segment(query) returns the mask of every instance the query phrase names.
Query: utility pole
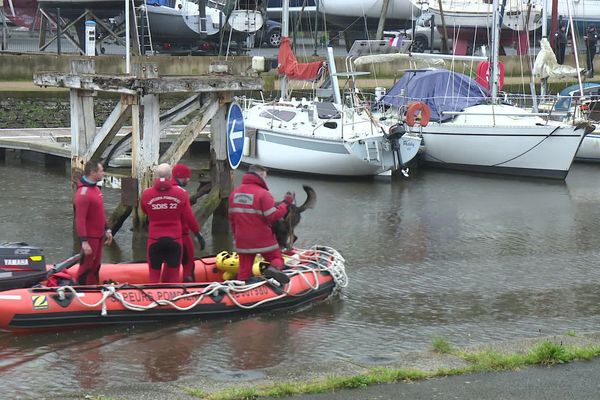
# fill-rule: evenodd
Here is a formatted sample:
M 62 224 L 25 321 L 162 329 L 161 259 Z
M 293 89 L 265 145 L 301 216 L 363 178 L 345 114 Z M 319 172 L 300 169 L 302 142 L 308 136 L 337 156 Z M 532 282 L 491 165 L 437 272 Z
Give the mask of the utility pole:
M 383 0 L 382 8 L 381 11 L 380 18 L 376 35 L 376 39 L 380 41 L 383 37 L 383 32 L 386 19 L 390 0 Z
M 6 50 L 8 46 L 7 42 L 8 32 L 6 20 L 6 16 L 4 11 L 4 7 L 3 0 L 0 0 L 0 12 L 2 35 L 1 50 Z
M 442 34 L 443 38 L 442 39 L 442 51 L 445 55 L 449 53 L 448 48 L 447 38 L 448 38 L 447 32 L 444 15 L 442 3 L 442 0 L 438 0 L 438 3 L 439 7 L 442 26 L 443 31 Z M 433 42 L 433 35 L 431 41 Z

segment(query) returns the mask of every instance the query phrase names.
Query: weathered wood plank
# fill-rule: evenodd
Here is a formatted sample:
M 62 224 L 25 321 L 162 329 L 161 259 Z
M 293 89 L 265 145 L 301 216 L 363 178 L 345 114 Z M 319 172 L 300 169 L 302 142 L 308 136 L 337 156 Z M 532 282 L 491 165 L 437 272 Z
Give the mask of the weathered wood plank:
M 172 165 L 178 162 L 192 143 L 200 133 L 211 120 L 219 108 L 220 104 L 218 97 L 212 94 L 207 100 L 200 110 L 200 115 L 194 118 L 190 123 L 180 134 L 176 141 L 172 143 L 165 153 L 160 158 L 160 162 L 166 162 Z
M 34 84 L 44 87 L 48 86 L 55 87 L 61 87 L 73 89 L 80 89 L 115 93 L 130 94 L 134 95 L 137 94 L 137 89 L 132 89 L 128 87 L 133 87 L 133 84 L 123 84 L 124 79 L 117 78 L 110 80 L 106 79 L 99 81 L 94 80 L 93 76 L 87 76 L 65 75 L 59 76 L 55 73 L 40 73 L 38 74 L 34 74 Z M 128 79 L 134 81 L 131 77 Z
M 134 207 L 120 203 L 115 209 L 112 213 L 108 220 L 108 224 L 111 229 L 114 237 L 120 229 L 125 221 L 131 213 Z
M 26 141 L 17 139 L 6 139 L 0 137 L 0 147 L 21 150 L 28 150 L 65 158 L 70 159 L 71 157 L 71 152 L 70 148 L 63 147 L 60 143 L 47 142 L 30 140 Z
M 129 118 L 131 114 L 131 105 L 121 99 L 115 107 L 100 129 L 96 134 L 86 152 L 85 159 L 99 159 L 104 151 L 109 145 L 124 124 Z
M 66 88 L 132 94 L 142 93 L 146 94 L 189 93 L 258 90 L 262 89 L 262 81 L 259 77 L 225 75 L 219 76 L 210 75 L 188 76 L 166 76 L 154 78 L 140 78 L 129 75 L 106 75 L 70 74 L 51 72 L 34 73 L 33 82 L 39 86 L 65 87 Z
M 158 93 L 191 92 L 212 92 L 235 91 L 262 90 L 262 80 L 257 77 L 225 75 L 217 76 L 207 75 L 205 76 L 196 76 L 192 77 L 184 76 L 165 76 L 157 80 L 147 80 L 139 82 L 140 88 L 146 93 Z
M 186 117 L 193 112 L 200 108 L 200 97 L 199 93 L 189 97 L 175 106 L 160 115 L 160 129 L 162 130 L 170 127 L 173 123 L 178 121 Z
M 216 160 L 227 160 L 227 115 L 229 103 L 220 106 L 219 110 L 214 115 L 210 125 L 211 139 L 211 147 L 214 152 Z
M 139 150 L 137 159 L 137 174 L 132 177 L 138 178 L 140 193 L 152 185 L 153 167 L 158 164 L 160 145 L 159 96 L 156 94 L 146 94 L 141 96 L 140 101 L 141 110 L 140 121 L 141 128 L 139 131 Z M 133 73 L 142 79 L 153 79 L 158 78 L 158 68 L 156 63 L 145 63 L 133 65 Z
M 217 208 L 220 204 L 221 200 L 219 196 L 219 186 L 214 186 L 208 194 L 208 195 L 204 197 L 197 208 L 194 213 L 197 220 L 202 227 L 204 224 Z
M 94 109 L 93 92 L 71 89 L 70 94 L 71 138 L 71 153 L 72 183 L 75 186 L 80 174 L 79 170 L 83 170 L 83 166 L 88 159 L 85 158 L 88 144 L 92 142 L 96 132 L 94 113 Z M 74 74 L 83 73 L 92 74 L 95 70 L 95 64 L 94 60 L 88 59 L 78 59 L 71 62 L 71 72 Z

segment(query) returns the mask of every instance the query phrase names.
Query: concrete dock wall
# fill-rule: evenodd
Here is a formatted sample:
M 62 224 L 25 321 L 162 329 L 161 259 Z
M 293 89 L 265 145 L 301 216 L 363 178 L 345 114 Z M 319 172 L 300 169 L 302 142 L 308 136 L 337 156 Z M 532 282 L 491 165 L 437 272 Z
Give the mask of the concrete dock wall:
M 24 54 L 20 55 L 2 54 L 0 58 L 0 80 L 31 80 L 33 73 L 45 71 L 69 72 L 70 60 L 81 56 L 67 55 L 58 56 L 54 54 Z M 210 63 L 219 58 L 215 56 L 155 56 L 150 58 L 146 57 L 132 57 L 132 63 L 143 61 L 159 62 L 159 70 L 162 75 L 192 75 L 208 73 Z M 113 74 L 124 73 L 125 64 L 123 56 L 102 55 L 96 57 L 96 71 L 101 74 Z M 405 61 L 391 63 L 383 63 L 361 69 L 372 72 L 377 77 L 392 77 L 401 75 L 403 70 L 409 68 L 409 63 Z M 520 77 L 522 68 L 525 75 L 529 75 L 529 64 L 526 59 L 522 59 L 517 56 L 507 56 L 501 57 L 505 64 L 506 76 L 516 75 Z M 229 58 L 237 73 L 244 73 L 251 65 L 251 56 L 236 56 Z M 339 71 L 345 71 L 345 57 L 336 57 L 336 64 Z M 565 62 L 571 64 L 572 59 Z M 275 74 L 275 70 L 268 73 Z

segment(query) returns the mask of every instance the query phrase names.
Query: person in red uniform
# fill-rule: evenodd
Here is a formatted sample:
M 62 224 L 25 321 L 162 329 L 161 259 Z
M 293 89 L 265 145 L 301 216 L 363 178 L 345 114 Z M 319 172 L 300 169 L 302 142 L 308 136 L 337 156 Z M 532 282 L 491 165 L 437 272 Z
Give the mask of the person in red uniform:
M 256 281 L 252 278 L 252 268 L 256 254 L 260 253 L 271 265 L 262 272 L 266 278 L 273 278 L 282 284 L 289 282 L 289 277 L 281 271 L 284 265 L 284 261 L 277 241 L 271 227 L 272 223 L 285 216 L 288 205 L 294 203 L 292 194 L 286 194 L 284 200 L 279 206 L 275 207 L 275 202 L 265 182 L 267 172 L 264 167 L 257 165 L 252 165 L 242 179 L 242 184 L 232 191 L 229 198 L 229 218 L 235 243 L 236 250 L 239 255 L 239 269 L 236 278 L 250 283 Z
M 104 175 L 103 165 L 97 161 L 88 161 L 84 166 L 84 174 L 81 178 L 74 196 L 75 220 L 76 232 L 81 243 L 81 249 L 83 256 L 76 278 L 77 283 L 83 285 L 99 285 L 99 272 L 101 264 L 103 246 L 103 242 L 109 246 L 112 242 L 112 233 L 108 226 L 104 208 L 102 192 L 97 184 L 103 179 Z
M 140 199 L 141 208 L 148 217 L 149 223 L 149 235 L 147 243 L 147 257 L 149 268 L 149 283 L 156 283 L 161 281 L 161 270 L 164 262 L 167 267 L 162 276 L 162 282 L 179 282 L 179 268 L 182 252 L 182 222 L 191 224 L 194 219 L 187 192 L 183 189 L 172 184 L 171 167 L 167 164 L 161 164 L 155 169 L 156 177 L 153 187 L 144 190 Z
M 194 232 L 199 243 L 201 251 L 205 248 L 205 241 L 199 232 L 200 228 L 195 218 L 193 218 L 191 224 L 184 221 L 182 221 L 182 236 L 183 252 L 182 256 L 183 276 L 183 282 L 194 282 L 194 245 L 193 240 L 190 235 L 190 231 Z M 190 168 L 186 165 L 181 163 L 175 165 L 172 170 L 173 184 L 183 188 L 187 185 L 192 175 Z

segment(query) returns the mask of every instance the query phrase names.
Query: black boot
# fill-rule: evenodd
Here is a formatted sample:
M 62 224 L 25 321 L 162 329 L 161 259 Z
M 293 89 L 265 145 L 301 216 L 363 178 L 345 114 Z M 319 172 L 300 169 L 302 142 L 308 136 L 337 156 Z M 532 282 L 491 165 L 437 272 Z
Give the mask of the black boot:
M 288 284 L 290 280 L 288 276 L 283 272 L 279 270 L 272 266 L 267 266 L 263 271 L 264 276 L 269 279 L 271 278 L 274 279 L 282 285 Z

